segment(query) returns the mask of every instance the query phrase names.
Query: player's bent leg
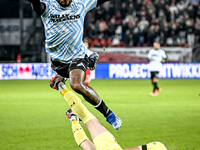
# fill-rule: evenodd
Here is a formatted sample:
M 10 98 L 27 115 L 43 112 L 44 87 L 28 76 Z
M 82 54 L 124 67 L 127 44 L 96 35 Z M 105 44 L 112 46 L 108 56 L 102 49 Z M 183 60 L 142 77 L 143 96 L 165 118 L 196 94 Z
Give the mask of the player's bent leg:
M 123 150 L 121 147 L 116 141 L 113 135 L 109 132 L 104 132 L 95 137 L 95 139 L 93 141 L 96 148 L 96 150 Z
M 86 125 L 87 129 L 88 129 L 93 140 L 95 144 L 95 147 L 94 144 L 90 141 L 89 141 L 78 121 L 79 119 L 70 108 L 66 113 L 72 124 L 72 128 L 74 135 L 75 139 L 77 143 L 82 149 L 87 150 L 103 150 L 107 149 L 112 150 L 122 150 L 122 149 L 116 141 L 114 137 L 105 127 L 100 124 L 97 118 L 94 118 L 87 122 Z
M 55 89 L 59 89 L 58 90 L 67 102 L 76 115 L 85 123 L 86 123 L 92 119 L 95 118 L 87 109 L 82 103 L 80 98 L 78 96 L 68 89 L 67 88 L 65 84 L 62 80 L 59 80 L 59 76 L 57 76 L 59 75 L 55 76 L 55 78 L 53 78 L 50 84 L 50 87 L 52 82 L 53 86 L 55 86 Z
M 94 106 L 99 104 L 101 100 L 97 93 L 90 87 L 86 86 L 84 83 L 85 76 L 85 72 L 83 70 L 79 69 L 74 69 L 70 71 L 70 85 L 73 90 L 78 93 L 82 95 L 90 104 L 94 105 Z
M 86 140 L 80 144 L 80 147 L 84 150 L 96 150 L 95 146 L 90 140 Z
M 100 98 L 96 92 L 90 87 L 86 86 L 83 82 L 84 82 L 84 78 L 85 74 L 83 70 L 79 69 L 74 69 L 70 71 L 70 85 L 72 89 L 83 96 L 85 100 L 89 102 L 91 104 L 106 117 L 106 120 L 112 125 L 114 129 L 118 129 L 122 126 L 122 122 L 120 118 L 112 112 Z
M 108 132 L 108 130 L 103 126 L 102 126 L 97 118 L 91 120 L 85 124 L 88 130 L 89 131 L 92 138 L 93 141 L 95 137 L 100 134 L 104 132 Z
M 114 129 L 118 129 L 122 126 L 122 122 L 121 119 L 110 110 L 108 108 L 103 101 L 99 98 L 100 100 L 101 101 L 97 104 L 90 101 L 92 100 L 88 97 L 85 97 L 83 96 L 87 101 L 94 105 L 94 107 L 98 110 L 105 116 L 107 121 L 112 125 Z M 57 74 L 55 77 L 54 76 L 50 83 L 50 87 L 52 87 L 54 89 L 58 90 L 63 96 L 68 103 L 69 103 L 68 100 L 69 98 L 63 95 L 63 92 L 65 92 L 69 91 L 69 93 L 73 93 L 67 89 L 65 85 L 65 78 Z M 94 95 L 94 92 L 96 93 L 91 87 L 87 87 L 92 90 L 93 90 L 92 92 Z M 77 69 L 73 69 L 77 71 L 81 71 L 83 70 Z M 76 87 L 77 89 L 77 84 L 72 85 L 75 86 L 74 88 Z M 76 95 L 75 94 L 71 94 L 74 96 L 72 97 L 76 97 Z M 97 93 L 96 95 L 98 96 Z M 82 73 L 84 73 L 83 71 Z M 94 97 L 93 95 L 92 97 Z
M 86 123 L 86 126 L 88 130 L 89 131 L 93 141 L 97 150 L 122 150 L 122 149 L 118 143 L 116 142 L 115 138 L 105 127 L 101 125 L 97 118 L 93 119 Z
M 84 123 L 86 123 L 92 119 L 95 118 L 87 109 L 82 103 L 79 97 L 71 91 L 68 89 L 67 88 L 64 82 L 64 78 L 58 75 L 57 75 L 51 80 L 50 85 L 51 87 L 59 91 L 64 98 L 75 113 Z

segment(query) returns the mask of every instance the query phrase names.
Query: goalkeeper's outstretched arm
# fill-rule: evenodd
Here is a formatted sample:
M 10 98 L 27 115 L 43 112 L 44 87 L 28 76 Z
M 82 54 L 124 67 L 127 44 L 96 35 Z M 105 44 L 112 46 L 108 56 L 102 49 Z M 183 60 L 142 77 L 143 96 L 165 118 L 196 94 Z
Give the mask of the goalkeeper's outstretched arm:
M 34 11 L 39 15 L 42 15 L 46 8 L 46 5 L 43 3 L 39 1 L 41 0 L 26 0 L 31 3 Z

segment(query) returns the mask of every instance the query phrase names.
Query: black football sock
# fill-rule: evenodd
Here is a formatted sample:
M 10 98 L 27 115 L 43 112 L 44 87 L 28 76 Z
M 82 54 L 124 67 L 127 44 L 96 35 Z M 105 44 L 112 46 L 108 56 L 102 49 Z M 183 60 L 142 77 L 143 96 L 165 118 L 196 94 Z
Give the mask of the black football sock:
M 158 90 L 157 82 L 154 82 L 153 85 L 154 85 L 154 89 L 153 91 L 154 93 L 157 88 Z
M 103 99 L 97 106 L 93 106 L 99 111 L 106 117 L 112 112 L 105 104 L 103 101 Z
M 142 150 L 147 150 L 147 145 L 142 145 Z
M 156 88 L 154 82 L 153 85 L 153 92 L 155 92 Z

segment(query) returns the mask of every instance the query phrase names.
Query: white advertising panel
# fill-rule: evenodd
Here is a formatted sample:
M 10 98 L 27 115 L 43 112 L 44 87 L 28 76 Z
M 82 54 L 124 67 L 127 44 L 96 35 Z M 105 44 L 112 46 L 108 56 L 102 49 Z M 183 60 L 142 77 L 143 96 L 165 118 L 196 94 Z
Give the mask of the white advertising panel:
M 50 79 L 57 74 L 56 73 L 56 72 L 51 69 L 51 64 L 49 63 L 16 63 L 12 64 L 0 64 L 0 80 L 7 80 L 24 79 Z M 94 79 L 95 77 L 95 71 L 91 71 L 91 79 Z

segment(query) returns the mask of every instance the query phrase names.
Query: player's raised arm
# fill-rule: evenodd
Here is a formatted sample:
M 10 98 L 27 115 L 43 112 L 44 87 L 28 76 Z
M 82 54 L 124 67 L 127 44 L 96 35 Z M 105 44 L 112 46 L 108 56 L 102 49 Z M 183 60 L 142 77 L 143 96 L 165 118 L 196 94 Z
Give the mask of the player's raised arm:
M 40 0 L 26 0 L 31 3 L 34 11 L 39 15 L 42 15 L 45 10 L 46 6 L 45 3 L 40 2 Z

